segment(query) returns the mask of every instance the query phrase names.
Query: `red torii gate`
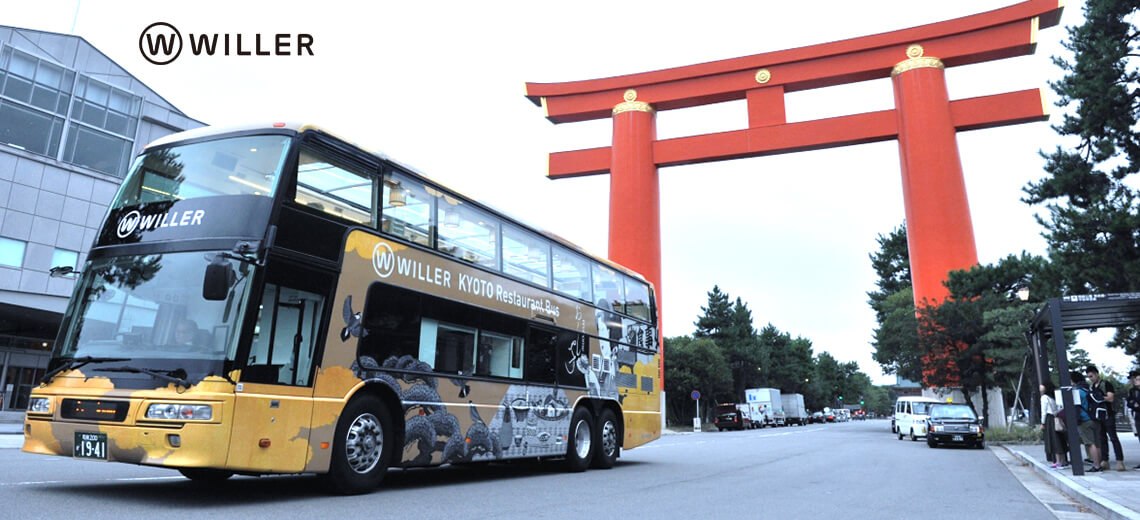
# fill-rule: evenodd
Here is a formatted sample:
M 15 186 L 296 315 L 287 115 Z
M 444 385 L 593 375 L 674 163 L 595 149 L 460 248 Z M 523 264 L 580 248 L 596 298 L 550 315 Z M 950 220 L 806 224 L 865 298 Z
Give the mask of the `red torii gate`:
M 549 177 L 553 179 L 610 173 L 609 258 L 644 274 L 656 286 L 659 302 L 662 295 L 658 167 L 769 155 L 898 139 L 915 303 L 941 301 L 949 294 L 942 284 L 949 271 L 972 267 L 978 261 L 955 132 L 1045 120 L 1049 116 L 1040 89 L 950 101 L 942 69 L 1034 53 L 1038 29 L 1057 25 L 1062 9 L 1061 0 L 1031 0 L 993 11 L 902 30 L 829 43 L 638 74 L 563 83 L 526 83 L 526 94 L 554 124 L 613 117 L 613 146 L 549 154 Z M 784 93 L 888 77 L 892 78 L 896 109 L 794 123 L 785 122 Z M 656 139 L 655 112 L 742 99 L 747 99 L 748 129 L 662 140 Z

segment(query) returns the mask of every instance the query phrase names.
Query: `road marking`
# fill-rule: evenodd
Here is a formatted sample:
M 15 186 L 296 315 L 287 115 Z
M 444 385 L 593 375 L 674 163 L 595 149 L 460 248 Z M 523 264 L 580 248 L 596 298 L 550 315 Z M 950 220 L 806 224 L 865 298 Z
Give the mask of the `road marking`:
M 11 486 L 45 485 L 58 484 L 104 482 L 148 481 L 168 480 L 179 479 L 183 479 L 186 477 L 178 476 L 167 476 L 165 477 L 140 477 L 124 478 L 106 479 L 91 481 L 69 480 L 33 481 L 24 482 L 4 483 L 0 483 L 0 487 Z

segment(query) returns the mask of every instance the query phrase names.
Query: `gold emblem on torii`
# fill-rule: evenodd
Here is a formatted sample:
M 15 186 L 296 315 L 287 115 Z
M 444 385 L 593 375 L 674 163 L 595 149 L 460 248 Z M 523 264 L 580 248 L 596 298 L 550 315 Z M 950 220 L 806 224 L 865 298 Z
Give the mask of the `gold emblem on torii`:
M 908 59 L 898 63 L 892 68 L 891 77 L 894 77 L 904 72 L 915 69 L 922 68 L 933 68 L 944 69 L 944 65 L 939 58 L 924 56 L 924 48 L 918 44 L 911 44 L 906 50 L 906 55 Z
M 631 111 L 636 111 L 653 113 L 655 111 L 649 103 L 641 101 L 637 101 L 637 93 L 635 89 L 628 89 L 623 94 L 624 101 L 615 105 L 612 111 L 612 115 L 615 116 L 621 113 Z

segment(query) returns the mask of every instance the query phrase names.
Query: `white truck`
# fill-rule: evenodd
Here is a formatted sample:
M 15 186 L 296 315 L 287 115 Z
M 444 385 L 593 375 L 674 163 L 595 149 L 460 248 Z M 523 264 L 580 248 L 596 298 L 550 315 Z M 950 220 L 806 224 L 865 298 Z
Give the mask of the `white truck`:
M 745 390 L 745 397 L 754 421 L 761 426 L 784 426 L 786 422 L 780 390 L 772 388 L 754 388 Z
M 808 415 L 805 408 L 803 394 L 782 394 L 781 399 L 783 410 L 786 416 L 787 424 L 804 425 L 808 423 Z

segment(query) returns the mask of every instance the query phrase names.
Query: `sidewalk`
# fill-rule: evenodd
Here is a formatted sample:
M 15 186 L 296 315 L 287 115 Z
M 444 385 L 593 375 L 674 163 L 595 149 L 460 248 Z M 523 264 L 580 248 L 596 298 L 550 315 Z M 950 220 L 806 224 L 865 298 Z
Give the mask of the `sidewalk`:
M 1112 470 L 1095 473 L 1087 473 L 1083 476 L 1073 476 L 1071 470 L 1053 470 L 1044 461 L 1044 455 L 1040 446 L 1007 446 L 1007 449 L 1068 495 L 1102 517 L 1108 519 L 1117 519 L 1140 520 L 1140 470 L 1131 469 L 1140 462 L 1138 455 L 1130 457 L 1126 450 L 1125 466 L 1129 469 L 1123 472 Z M 1113 468 L 1116 460 L 1112 460 Z

